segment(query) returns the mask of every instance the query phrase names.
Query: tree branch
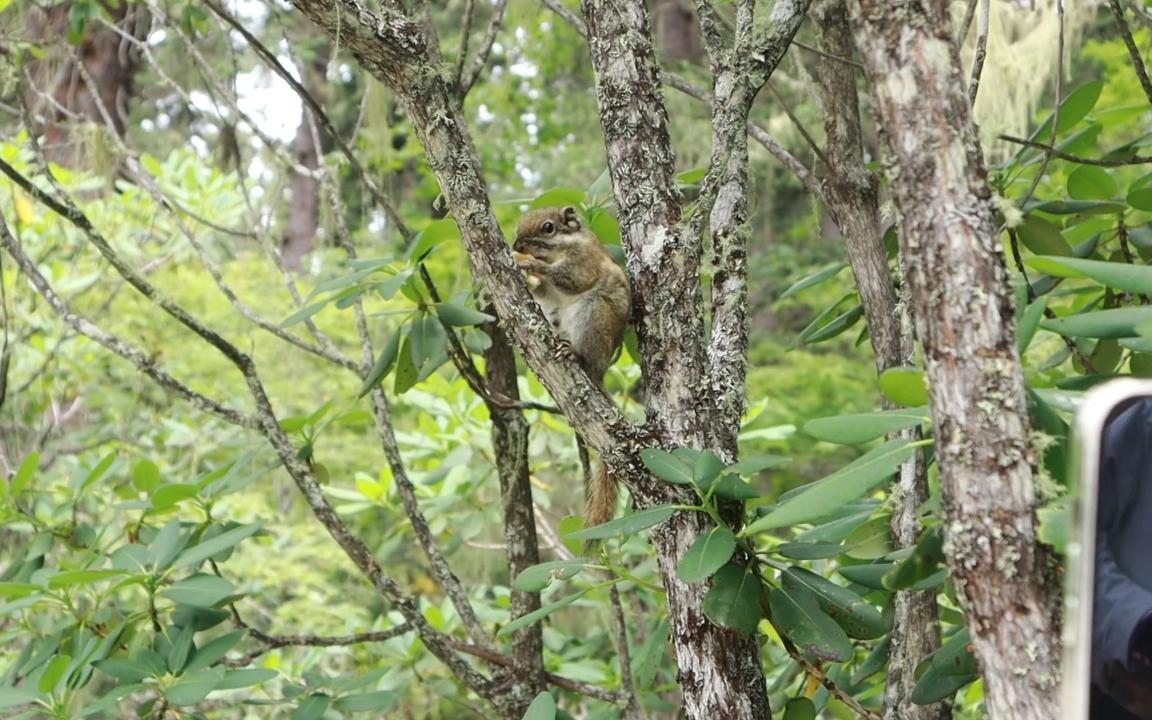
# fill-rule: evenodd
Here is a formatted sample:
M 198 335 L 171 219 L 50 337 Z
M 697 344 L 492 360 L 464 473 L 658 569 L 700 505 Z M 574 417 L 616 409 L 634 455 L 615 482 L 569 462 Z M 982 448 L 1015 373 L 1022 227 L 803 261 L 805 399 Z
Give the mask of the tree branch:
M 990 0 L 980 0 L 981 6 L 976 45 L 970 77 L 968 93 L 970 104 L 974 107 L 979 87 L 980 80 L 986 57 L 990 23 Z
M 1124 11 L 1118 0 L 1109 0 L 1109 5 L 1115 20 L 1117 28 L 1129 53 L 1133 68 L 1138 77 L 1149 103 L 1152 103 L 1152 84 L 1142 57 L 1136 45 L 1130 29 L 1124 16 Z M 1060 8 L 1062 9 L 1062 2 L 1058 0 Z
M 460 98 L 465 97 L 474 85 L 485 68 L 499 29 L 502 23 L 507 6 L 508 0 L 495 0 L 492 10 L 492 15 L 471 68 L 466 76 L 458 77 L 457 87 Z
M 1064 152 L 1050 145 L 1029 140 L 1001 134 L 999 139 L 1012 143 L 1040 149 L 1056 158 L 1079 164 L 1109 167 L 1119 167 L 1133 165 L 1152 164 L 1152 156 L 1131 155 L 1127 158 L 1109 159 L 1088 158 Z

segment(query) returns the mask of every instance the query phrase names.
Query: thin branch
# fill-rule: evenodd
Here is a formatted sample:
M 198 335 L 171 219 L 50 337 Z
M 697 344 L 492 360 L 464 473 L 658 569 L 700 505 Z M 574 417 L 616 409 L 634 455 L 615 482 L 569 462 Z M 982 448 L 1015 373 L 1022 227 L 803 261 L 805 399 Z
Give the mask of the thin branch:
M 1108 159 L 1088 158 L 1064 152 L 1050 145 L 1008 135 L 1000 134 L 999 139 L 1009 142 L 1039 149 L 1059 159 L 1079 164 L 1108 167 L 1117 167 L 1146 164 L 1152 164 L 1152 156 L 1132 155 L 1126 158 Z
M 0 215 L 0 244 L 14 260 L 17 266 L 58 316 L 80 334 L 85 336 L 126 360 L 159 385 L 186 399 L 195 407 L 203 412 L 215 415 L 236 426 L 255 429 L 257 421 L 250 415 L 212 399 L 193 390 L 155 365 L 155 359 L 149 354 L 132 346 L 115 336 L 104 331 L 86 318 L 74 312 L 62 298 L 58 295 L 38 269 L 37 264 L 26 255 Z M 21 185 L 22 176 L 9 174 L 10 167 L 0 159 L 0 170 Z
M 970 82 L 968 91 L 970 106 L 974 107 L 979 87 L 982 72 L 986 57 L 990 23 L 990 0 L 981 0 L 981 7 L 975 52 L 970 77 Z M 1058 72 L 1063 71 L 1058 68 Z
M 78 56 L 75 60 L 77 68 L 109 130 L 111 139 L 123 156 L 132 175 L 160 206 L 169 211 L 182 235 L 187 239 L 220 291 L 238 312 L 259 328 L 296 347 L 360 375 L 367 372 L 368 368 L 361 368 L 358 363 L 344 355 L 328 341 L 322 346 L 314 345 L 286 331 L 278 325 L 261 316 L 252 308 L 241 300 L 225 279 L 222 271 L 192 230 L 179 217 L 154 178 L 140 164 L 138 155 L 131 150 L 114 130 L 111 115 L 101 99 L 94 80 Z
M 285 81 L 308 107 L 312 114 L 321 124 L 325 132 L 331 137 L 375 202 L 383 208 L 390 221 L 406 242 L 410 242 L 413 235 L 404 222 L 392 203 L 386 198 L 376 183 L 366 171 L 356 155 L 343 139 L 314 96 L 282 65 L 277 57 L 253 34 L 214 0 L 205 0 L 205 4 L 222 20 L 244 37 L 254 51 L 281 79 Z
M 823 189 L 819 181 L 809 168 L 771 137 L 768 131 L 749 120 L 748 130 L 751 137 L 795 175 L 802 184 L 819 199 L 824 200 Z M 664 83 L 684 94 L 711 105 L 712 101 L 712 94 L 677 74 L 661 71 L 661 78 Z M 583 38 L 587 38 L 587 30 L 582 19 L 557 0 L 542 0 L 543 4 L 551 10 Z
M 461 86 L 464 70 L 467 60 L 471 34 L 475 11 L 475 0 L 466 0 L 462 24 L 460 45 L 458 50 L 455 68 L 453 75 L 453 85 L 457 87 Z
M 1138 264 L 1130 246 L 1128 228 L 1122 215 L 1118 218 L 1117 227 L 1117 236 L 1122 253 L 1127 264 L 1132 265 Z M 1138 293 L 1138 297 L 1141 305 L 1149 305 L 1150 299 L 1148 293 Z
M 1058 24 L 1057 67 L 1055 75 L 1054 108 L 1049 146 L 1054 147 L 1056 143 L 1062 100 L 1062 79 L 1064 63 L 1065 30 L 1064 25 L 1064 0 L 1056 0 Z M 1019 206 L 1025 208 L 1033 196 L 1044 175 L 1054 153 L 1046 149 L 1040 166 L 1029 188 Z
M 207 327 L 177 304 L 162 296 L 159 291 L 120 258 L 85 216 L 65 194 L 62 202 L 46 194 L 0 159 L 0 170 L 27 192 L 79 229 L 124 279 L 144 296 L 225 356 L 243 375 L 256 406 L 255 419 L 236 414 L 237 424 L 247 427 L 254 425 L 269 442 L 304 496 L 315 516 L 382 596 L 389 600 L 418 631 L 425 645 L 468 687 L 485 697 L 491 697 L 493 690 L 491 682 L 456 655 L 447 644 L 447 637 L 429 625 L 414 601 L 390 576 L 386 575 L 365 543 L 351 532 L 329 502 L 311 466 L 298 456 L 297 449 L 282 429 L 251 359 L 214 331 Z M 32 277 L 39 275 L 34 265 L 18 249 L 4 225 L 0 240 L 10 252 L 15 251 L 25 258 L 21 268 Z M 141 358 L 138 368 L 160 382 L 159 374 L 146 358 Z M 92 326 L 71 322 L 78 331 L 92 330 Z M 222 414 L 216 405 L 207 405 L 204 409 Z M 68 309 L 60 304 L 56 312 Z M 59 186 L 54 177 L 49 174 L 52 182 Z M 44 283 L 44 290 L 52 290 Z
M 1152 31 L 1152 15 L 1135 0 L 1128 0 L 1127 5 L 1139 22 Z
M 474 85 L 486 66 L 498 32 L 502 24 L 507 6 L 509 0 L 496 0 L 492 10 L 492 15 L 470 70 L 466 76 L 461 78 L 456 85 L 460 98 L 465 97 Z M 463 65 L 463 55 L 460 61 Z
M 1124 16 L 1124 11 L 1118 0 L 1109 0 L 1109 6 L 1115 19 L 1117 27 L 1128 51 L 1134 69 L 1138 77 L 1149 103 L 1152 103 L 1152 83 L 1139 50 L 1136 45 L 1130 29 Z
M 957 35 L 955 39 L 957 46 L 962 46 L 966 38 L 970 31 L 975 15 L 976 8 L 979 0 L 969 0 L 964 16 L 957 31 Z
M 618 583 L 613 582 L 609 586 L 609 594 L 617 652 L 617 659 L 621 675 L 621 684 L 626 695 L 624 717 L 628 718 L 636 714 L 644 714 L 643 709 L 638 700 L 634 681 L 631 669 L 631 665 L 627 626 L 618 588 Z
M 772 95 L 774 96 L 782 109 L 817 157 L 827 167 L 831 167 L 828 159 L 819 145 L 799 120 L 792 110 L 789 104 L 784 98 L 772 82 L 768 82 L 767 86 Z
M 623 692 L 610 690 L 573 680 L 551 673 L 545 673 L 544 677 L 549 683 L 562 689 L 607 702 L 617 704 L 623 704 L 628 700 Z M 459 641 L 450 639 L 449 644 L 455 650 L 481 658 L 490 663 L 510 668 L 514 666 L 513 658 L 488 649 L 482 648 Z
M 863 72 L 862 64 L 854 60 L 838 55 L 829 53 L 821 49 L 793 39 L 791 44 L 812 53 L 853 67 Z
M 881 720 L 881 716 L 859 703 L 856 699 L 839 688 L 831 678 L 820 668 L 809 662 L 773 621 L 772 623 L 781 639 L 783 645 L 790 656 L 803 670 L 807 675 L 815 680 L 825 687 L 832 696 L 850 708 L 865 720 Z
M 383 642 L 405 634 L 414 630 L 409 623 L 404 622 L 390 629 L 342 636 L 288 635 L 268 635 L 240 620 L 238 615 L 233 615 L 238 625 L 246 629 L 253 639 L 264 644 L 262 648 L 246 655 L 228 664 L 238 667 L 245 667 L 257 657 L 275 649 L 293 646 L 322 647 L 333 647 L 367 643 Z

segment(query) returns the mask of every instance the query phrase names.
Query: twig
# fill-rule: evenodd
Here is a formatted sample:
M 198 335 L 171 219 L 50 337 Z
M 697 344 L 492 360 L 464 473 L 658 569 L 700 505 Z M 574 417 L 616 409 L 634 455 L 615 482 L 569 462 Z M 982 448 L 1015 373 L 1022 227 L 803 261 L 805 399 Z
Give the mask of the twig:
M 1062 98 L 1062 78 L 1064 62 L 1064 0 L 1056 0 L 1057 15 L 1058 19 L 1057 68 L 1055 75 L 1055 91 L 1054 110 L 1052 118 L 1051 137 L 1048 145 L 1053 148 L 1056 143 Z M 1046 150 L 1041 164 L 1030 186 L 1019 206 L 1026 207 L 1040 183 L 1053 156 L 1053 152 Z
M 797 40 L 793 39 L 791 44 L 818 55 L 850 66 L 863 71 L 863 65 L 856 61 L 842 56 L 829 53 L 819 48 L 807 44 Z
M 638 702 L 635 685 L 631 669 L 627 627 L 617 583 L 613 582 L 609 587 L 609 593 L 617 651 L 617 658 L 621 675 L 621 684 L 627 697 L 625 704 L 624 717 L 628 718 L 635 714 L 643 714 L 643 710 Z
M 248 630 L 249 635 L 255 640 L 264 644 L 263 648 L 243 656 L 228 664 L 238 667 L 245 667 L 257 657 L 272 650 L 290 646 L 331 647 L 386 641 L 413 631 L 412 626 L 406 622 L 384 631 L 367 632 L 342 636 L 291 635 L 268 635 L 239 620 L 237 614 L 235 618 L 240 626 Z
M 809 168 L 782 146 L 777 143 L 765 129 L 749 120 L 748 129 L 750 136 L 754 139 L 799 179 L 801 183 L 816 197 L 822 201 L 826 198 L 823 187 Z M 661 77 L 663 82 L 681 92 L 711 105 L 713 95 L 680 76 L 662 70 Z M 587 38 L 587 30 L 582 19 L 557 0 L 542 0 L 543 4 L 561 18 L 583 38 Z
M 15 261 L 17 266 L 57 315 L 72 327 L 76 332 L 89 338 L 126 360 L 158 384 L 184 398 L 200 410 L 220 417 L 230 423 L 239 427 L 254 428 L 258 423 L 252 416 L 218 402 L 193 390 L 156 366 L 155 361 L 151 356 L 101 329 L 86 318 L 74 312 L 55 291 L 39 271 L 36 264 L 23 251 L 0 215 L 0 244 Z M 22 187 L 24 178 L 15 172 L 10 173 L 11 168 L 1 159 L 0 170 Z
M 551 684 L 566 690 L 614 704 L 624 704 L 627 699 L 622 692 L 608 690 L 560 676 L 552 673 L 545 673 L 544 677 Z M 514 667 L 514 661 L 511 657 L 454 639 L 448 638 L 448 644 L 455 650 L 481 658 L 490 663 L 504 667 Z
M 1124 16 L 1124 12 L 1118 0 L 1109 0 L 1109 6 L 1115 19 L 1117 27 L 1128 51 L 1134 69 L 1138 77 L 1149 103 L 1152 103 L 1152 81 L 1149 77 L 1141 55 L 1136 45 L 1130 29 Z
M 986 58 L 990 19 L 990 0 L 981 0 L 981 7 L 975 52 L 970 78 L 970 83 L 968 92 L 969 96 L 970 106 L 974 107 L 979 87 L 982 72 Z
M 769 90 L 776 99 L 782 109 L 815 154 L 826 167 L 831 167 L 828 159 L 819 145 L 806 129 L 796 116 L 787 102 L 772 82 L 768 82 L 767 86 Z
M 964 17 L 959 26 L 955 40 L 958 46 L 962 46 L 971 28 L 972 23 L 974 19 L 976 7 L 979 0 L 969 0 Z
M 462 24 L 460 45 L 458 50 L 455 68 L 453 75 L 453 86 L 460 87 L 468 55 L 472 27 L 475 11 L 475 0 L 466 0 Z
M 1136 264 L 1135 258 L 1128 240 L 1128 229 L 1123 217 L 1124 216 L 1120 216 L 1117 225 L 1117 237 L 1124 257 L 1127 264 L 1132 265 Z M 1149 295 L 1145 293 L 1138 293 L 1141 305 L 1150 305 L 1150 300 Z
M 485 68 L 507 8 L 508 0 L 496 0 L 492 10 L 492 15 L 471 68 L 466 76 L 462 76 L 456 86 L 461 100 L 465 97 L 474 85 Z M 460 62 L 463 66 L 463 54 Z
M 769 619 L 780 638 L 784 647 L 790 656 L 803 670 L 807 675 L 815 680 L 828 690 L 830 694 L 846 705 L 866 720 L 881 720 L 881 716 L 873 711 L 865 707 L 854 698 L 839 688 L 835 683 L 823 670 L 809 662 L 776 624 L 774 620 Z
M 1088 158 L 1064 152 L 1050 145 L 1008 135 L 1000 134 L 999 139 L 1009 142 L 1043 150 L 1047 153 L 1059 159 L 1080 164 L 1107 167 L 1117 167 L 1146 164 L 1152 164 L 1152 156 L 1133 155 L 1126 158 L 1108 159 Z

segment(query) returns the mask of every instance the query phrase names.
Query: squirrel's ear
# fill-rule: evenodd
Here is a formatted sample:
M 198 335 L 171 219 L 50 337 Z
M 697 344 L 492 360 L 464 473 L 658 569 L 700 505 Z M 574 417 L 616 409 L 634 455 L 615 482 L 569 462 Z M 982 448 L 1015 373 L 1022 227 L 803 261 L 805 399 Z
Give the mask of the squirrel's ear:
M 564 224 L 572 231 L 578 231 L 582 227 L 580 219 L 574 207 L 568 206 L 563 209 L 562 214 Z

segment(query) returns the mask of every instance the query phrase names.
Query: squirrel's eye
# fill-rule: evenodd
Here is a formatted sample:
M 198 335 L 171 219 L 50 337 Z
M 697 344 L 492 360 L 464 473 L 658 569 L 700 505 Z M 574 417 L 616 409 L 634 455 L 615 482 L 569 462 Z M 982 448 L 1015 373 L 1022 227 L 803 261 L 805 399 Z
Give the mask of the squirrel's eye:
M 555 230 L 555 225 L 551 222 L 545 222 L 542 226 L 542 231 L 547 234 L 552 234 Z

